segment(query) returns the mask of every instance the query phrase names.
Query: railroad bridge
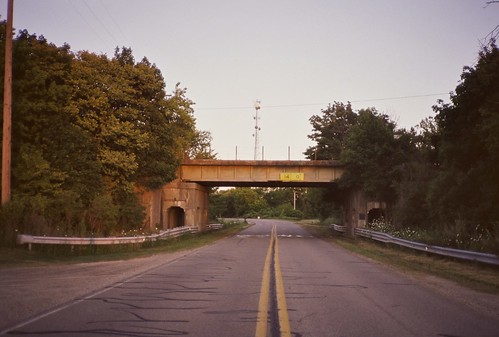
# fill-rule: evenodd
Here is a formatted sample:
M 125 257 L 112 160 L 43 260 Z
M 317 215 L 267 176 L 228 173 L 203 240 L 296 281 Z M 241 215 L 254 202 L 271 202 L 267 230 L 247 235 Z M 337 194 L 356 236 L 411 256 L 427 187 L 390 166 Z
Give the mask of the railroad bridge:
M 139 191 L 147 213 L 146 226 L 164 229 L 182 226 L 196 227 L 202 231 L 208 224 L 208 187 L 230 186 L 237 187 L 327 187 L 335 184 L 344 172 L 344 167 L 337 161 L 305 161 L 233 160 L 194 160 L 186 159 L 179 167 L 177 179 L 157 190 L 149 191 Z M 352 228 L 365 225 L 367 212 L 371 208 L 376 208 L 381 206 L 366 200 L 360 192 L 349 192 L 348 202 L 344 206 L 347 225 Z

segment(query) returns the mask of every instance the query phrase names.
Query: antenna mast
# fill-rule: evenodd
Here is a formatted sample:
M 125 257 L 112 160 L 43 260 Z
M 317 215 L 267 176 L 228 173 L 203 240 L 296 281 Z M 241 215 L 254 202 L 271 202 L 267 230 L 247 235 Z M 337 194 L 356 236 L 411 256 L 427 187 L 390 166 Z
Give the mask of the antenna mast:
M 258 100 L 256 100 L 254 104 L 255 110 L 255 118 L 254 116 L 255 124 L 255 132 L 253 135 L 255 139 L 254 152 L 254 160 L 257 160 L 259 156 L 259 138 L 258 134 L 261 129 L 260 128 L 258 123 L 259 119 L 258 112 L 260 109 L 260 103 L 262 103 Z

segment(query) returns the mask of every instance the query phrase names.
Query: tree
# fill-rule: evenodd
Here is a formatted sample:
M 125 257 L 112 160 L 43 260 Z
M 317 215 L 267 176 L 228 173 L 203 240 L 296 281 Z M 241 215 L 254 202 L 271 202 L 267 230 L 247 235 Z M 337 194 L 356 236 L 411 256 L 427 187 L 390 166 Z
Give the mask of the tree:
M 439 171 L 433 182 L 429 197 L 434 209 L 433 217 L 441 223 L 452 223 L 457 220 L 463 221 L 473 228 L 478 224 L 487 225 L 491 229 L 492 224 L 499 220 L 499 210 L 496 206 L 499 202 L 499 131 L 499 54 L 499 50 L 493 41 L 479 53 L 479 59 L 475 67 L 465 67 L 460 82 L 451 98 L 451 104 L 438 103 L 434 108 L 437 114 L 436 119 L 439 130 L 438 149 Z
M 215 216 L 230 217 L 245 217 L 251 214 L 261 213 L 267 206 L 263 198 L 261 190 L 249 188 L 236 188 L 222 191 L 218 191 L 210 195 L 210 210 Z
M 345 165 L 346 170 L 340 181 L 340 185 L 346 188 L 359 188 L 365 192 L 367 196 L 378 200 L 389 201 L 393 201 L 394 197 L 394 169 L 401 161 L 401 152 L 397 150 L 397 141 L 395 135 L 395 123 L 390 120 L 386 115 L 380 114 L 374 109 L 367 109 L 359 111 L 356 124 L 350 128 L 345 144 L 345 149 L 341 158 L 341 162 Z
M 0 213 L 3 224 L 6 219 L 12 228 L 34 233 L 47 234 L 60 230 L 67 234 L 75 233 L 82 234 L 89 230 L 99 230 L 108 234 L 120 228 L 128 229 L 142 225 L 143 210 L 133 192 L 137 183 L 149 188 L 158 188 L 174 179 L 178 166 L 193 143 L 195 135 L 195 121 L 191 102 L 186 96 L 186 91 L 177 85 L 171 95 L 166 94 L 164 80 L 159 70 L 145 58 L 136 63 L 131 48 L 117 48 L 113 58 L 88 52 L 71 53 L 69 45 L 58 47 L 22 29 L 14 41 L 14 55 L 13 118 L 12 178 L 13 206 Z M 0 45 L 5 43 L 5 22 L 0 24 Z
M 98 158 L 102 166 L 102 173 L 110 191 L 123 189 L 132 192 L 134 182 L 138 182 L 148 188 L 158 188 L 174 179 L 177 169 L 192 141 L 195 131 L 195 126 L 191 101 L 185 97 L 185 89 L 181 89 L 178 85 L 172 95 L 166 96 L 164 81 L 160 71 L 145 58 L 136 64 L 129 48 L 116 49 L 114 58 L 110 60 L 104 55 L 97 55 L 86 52 L 80 52 L 73 67 L 72 78 L 73 93 L 71 111 L 76 124 L 87 132 L 92 138 L 98 149 Z
M 214 218 L 219 217 L 255 217 L 259 216 L 265 218 L 293 217 L 300 218 L 305 216 L 313 218 L 318 216 L 322 219 L 333 218 L 335 222 L 341 223 L 342 219 L 342 212 L 338 206 L 341 195 L 340 191 L 335 187 L 327 189 L 323 188 L 310 188 L 312 189 L 300 188 L 236 188 L 228 190 L 217 190 L 210 194 L 209 201 L 210 216 Z M 293 192 L 296 191 L 298 195 L 296 206 L 296 211 L 293 207 Z
M 138 112 L 139 120 L 138 125 L 147 135 L 147 146 L 145 150 L 137 153 L 139 165 L 135 179 L 140 184 L 151 189 L 159 188 L 176 178 L 177 169 L 190 147 L 196 132 L 192 106 L 194 103 L 186 97 L 186 89 L 181 89 L 178 83 L 172 94 L 167 95 L 164 80 L 160 70 L 145 58 L 140 62 L 134 65 L 128 71 L 133 89 L 133 99 L 129 102 Z M 120 60 L 124 58 L 129 63 L 133 62 L 128 49 L 124 48 L 122 52 L 123 56 L 117 51 L 114 57 Z
M 345 104 L 339 102 L 335 102 L 326 109 L 321 111 L 323 116 L 315 115 L 310 118 L 310 122 L 313 128 L 313 133 L 307 137 L 316 142 L 316 145 L 307 149 L 304 153 L 307 158 L 313 160 L 328 160 L 341 158 L 343 152 L 345 148 L 345 143 L 350 129 L 356 122 L 357 116 L 353 111 L 350 103 Z
M 430 117 L 423 120 L 416 128 L 404 133 L 406 140 L 403 150 L 404 157 L 404 161 L 397 165 L 398 171 L 398 177 L 395 187 L 397 199 L 393 208 L 393 224 L 399 227 L 426 228 L 434 226 L 430 220 L 429 222 L 431 206 L 427 199 L 428 191 L 431 187 L 431 183 L 437 172 L 437 150 L 436 143 L 438 136 L 438 129 L 434 119 Z
M 339 187 L 337 183 L 331 187 L 327 188 L 313 188 L 305 189 L 304 193 L 301 196 L 302 209 L 305 217 L 312 218 L 319 218 L 322 220 L 330 219 L 329 220 L 338 224 L 343 223 L 341 207 L 342 200 L 344 193 Z
M 237 217 L 246 216 L 251 213 L 256 214 L 262 211 L 267 206 L 261 194 L 261 191 L 256 189 L 242 187 L 244 188 L 237 188 L 229 190 L 228 193 L 229 197 L 231 198 L 234 205 L 235 215 Z
M 370 197 L 378 200 L 393 201 L 395 197 L 394 181 L 399 173 L 397 169 L 400 162 L 403 151 L 402 149 L 407 137 L 402 137 L 404 132 L 395 130 L 395 123 L 389 120 L 388 116 L 379 113 L 373 108 L 354 112 L 350 104 L 337 102 L 322 111 L 322 116 L 313 116 L 310 120 L 314 130 L 308 137 L 316 142 L 316 146 L 309 147 L 304 154 L 310 159 L 322 159 L 326 160 L 337 159 L 345 164 L 346 170 L 338 187 L 330 191 L 318 191 L 313 194 L 322 196 L 323 205 L 314 206 L 323 218 L 331 215 L 339 218 L 337 205 L 341 204 L 342 200 L 336 195 L 342 195 L 346 193 L 338 193 L 337 189 L 343 190 L 358 189 L 363 191 Z
M 118 60 L 111 61 L 104 55 L 99 56 L 88 52 L 80 52 L 75 60 L 71 74 L 71 86 L 73 90 L 69 110 L 76 125 L 85 131 L 91 138 L 97 149 L 97 156 L 102 168 L 102 174 L 109 190 L 122 189 L 132 190 L 133 175 L 137 172 L 139 166 L 137 157 L 138 153 L 145 150 L 147 146 L 147 135 L 140 126 L 140 118 L 139 111 L 129 104 L 133 99 L 133 89 L 130 85 L 127 75 L 127 68 Z
M 67 44 L 60 48 L 48 42 L 44 37 L 30 34 L 25 30 L 21 30 L 14 40 L 13 97 L 14 101 L 13 108 L 12 186 L 13 202 L 20 205 L 17 219 L 10 224 L 22 230 L 32 227 L 32 232 L 40 232 L 45 229 L 50 230 L 58 225 L 70 231 L 78 222 L 78 212 L 83 212 L 83 205 L 91 200 L 101 187 L 101 179 L 95 149 L 91 145 L 89 137 L 73 124 L 66 110 L 70 97 L 71 89 L 68 79 L 72 69 L 73 56 Z
M 210 131 L 204 131 L 196 130 L 194 136 L 193 140 L 189 149 L 187 153 L 188 157 L 192 159 L 216 159 L 217 154 L 213 151 L 211 147 L 212 137 Z
M 65 175 L 61 185 L 63 189 L 74 190 L 79 193 L 84 200 L 90 200 L 100 185 L 99 166 L 96 160 L 94 149 L 91 145 L 88 136 L 75 127 L 66 109 L 69 103 L 71 89 L 67 79 L 70 73 L 73 57 L 69 50 L 69 46 L 58 47 L 49 43 L 42 37 L 31 35 L 22 29 L 15 40 L 14 56 L 16 60 L 14 68 L 14 75 L 16 79 L 13 88 L 14 103 L 13 135 L 15 139 L 13 150 L 13 165 L 17 165 L 17 161 L 21 156 L 22 148 L 26 149 L 28 144 L 39 151 L 43 159 L 49 163 L 50 169 L 60 176 Z M 23 184 L 16 183 L 19 174 L 23 174 L 23 168 L 19 167 L 13 173 L 13 188 L 24 194 Z
M 146 158 L 142 161 L 143 166 L 140 168 L 137 181 L 148 188 L 152 189 L 161 187 L 176 178 L 177 169 L 183 160 L 192 143 L 195 136 L 195 121 L 192 108 L 193 102 L 186 97 L 186 89 L 181 89 L 178 83 L 173 94 L 167 97 L 163 107 L 159 110 L 154 111 L 150 115 L 150 120 L 147 125 L 150 131 L 149 146 L 145 154 Z
M 270 188 L 264 190 L 264 197 L 269 207 L 276 208 L 280 205 L 286 204 L 293 205 L 293 188 Z

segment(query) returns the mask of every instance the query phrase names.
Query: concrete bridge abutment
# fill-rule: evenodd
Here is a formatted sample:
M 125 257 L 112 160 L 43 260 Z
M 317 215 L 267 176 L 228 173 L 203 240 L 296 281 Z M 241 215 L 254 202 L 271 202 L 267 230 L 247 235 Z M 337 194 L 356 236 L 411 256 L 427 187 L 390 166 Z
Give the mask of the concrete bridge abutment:
M 348 195 L 344 207 L 344 218 L 347 234 L 352 238 L 355 234 L 355 228 L 364 228 L 374 218 L 384 217 L 387 206 L 386 202 L 371 200 L 373 199 L 368 198 L 362 190 L 357 189 L 348 191 Z
M 191 182 L 183 182 L 177 179 L 159 189 L 147 191 L 145 190 L 138 191 L 141 198 L 141 203 L 145 207 L 146 217 L 144 227 L 152 230 L 157 229 L 164 230 L 183 226 L 192 227 L 202 231 L 208 224 L 208 188 L 199 184 Z

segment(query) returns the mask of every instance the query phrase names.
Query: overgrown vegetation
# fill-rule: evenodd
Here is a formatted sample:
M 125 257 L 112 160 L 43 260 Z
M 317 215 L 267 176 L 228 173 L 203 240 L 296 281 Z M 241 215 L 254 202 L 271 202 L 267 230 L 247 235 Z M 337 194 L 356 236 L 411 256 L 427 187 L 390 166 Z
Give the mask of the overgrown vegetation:
M 164 79 L 159 69 L 146 58 L 136 61 L 130 48 L 116 48 L 114 56 L 98 55 L 87 51 L 73 52 L 67 44 L 60 47 L 48 42 L 45 38 L 20 29 L 13 41 L 12 168 L 12 201 L 0 210 L 0 245 L 13 245 L 16 232 L 40 235 L 109 235 L 140 228 L 144 218 L 143 209 L 134 191 L 136 187 L 157 188 L 173 180 L 178 166 L 186 154 L 204 157 L 212 155 L 205 143 L 211 139 L 209 133 L 196 130 L 191 101 L 186 96 L 186 91 L 177 85 L 170 94 L 166 92 Z M 5 21 L 0 26 L 0 51 L 5 49 Z M 3 73 L 1 73 L 0 89 L 3 93 Z M 0 53 L 0 64 L 4 64 L 4 53 Z M 0 101 L 3 106 L 3 94 Z
M 440 101 L 434 106 L 435 118 L 429 117 L 410 130 L 400 129 L 388 116 L 371 107 L 354 112 L 350 103 L 335 102 L 310 119 L 314 131 L 308 137 L 316 143 L 303 153 L 311 160 L 340 160 L 345 166 L 345 172 L 336 186 L 329 189 L 298 189 L 297 210 L 293 210 L 293 189 L 259 189 L 241 188 L 213 193 L 210 200 L 210 208 L 213 216 L 244 217 L 283 217 L 328 219 L 327 223 L 342 223 L 344 198 L 352 190 L 361 190 L 370 200 L 385 202 L 389 208 L 384 213 L 386 221 L 373 223 L 371 219 L 367 218 L 373 229 L 387 231 L 400 237 L 436 245 L 481 251 L 499 253 L 499 134 L 499 50 L 492 40 L 480 53 L 477 64 L 473 67 L 465 67 L 461 82 L 451 96 L 451 103 L 445 104 Z
M 369 199 L 387 203 L 386 217 L 392 225 L 391 231 L 403 234 L 417 233 L 418 238 L 434 244 L 483 250 L 499 253 L 499 120 L 499 50 L 493 40 L 480 51 L 476 65 L 464 68 L 460 83 L 451 95 L 451 103 L 438 102 L 433 108 L 437 116 L 425 119 L 416 127 L 409 130 L 401 129 L 387 115 L 377 112 L 374 107 L 353 111 L 350 103 L 336 102 L 310 119 L 314 131 L 309 137 L 317 143 L 304 152 L 309 159 L 338 159 L 345 165 L 346 171 L 338 185 L 344 191 L 361 189 Z
M 463 286 L 483 292 L 495 294 L 499 294 L 499 268 L 496 266 L 491 266 L 472 262 L 456 260 L 451 258 L 441 257 L 434 255 L 388 244 L 384 244 L 360 237 L 355 239 L 351 239 L 342 234 L 335 233 L 329 229 L 329 225 L 327 223 L 304 221 L 300 224 L 317 236 L 334 243 L 348 250 L 358 254 L 394 267 L 402 271 L 417 275 L 424 278 L 427 274 L 450 280 Z
M 338 197 L 334 189 L 303 188 L 235 188 L 234 189 L 213 191 L 210 195 L 210 215 L 214 218 L 255 218 L 259 217 L 264 218 L 299 219 L 315 217 L 318 215 L 324 218 L 336 213 L 333 210 L 337 207 L 334 201 Z
M 396 237 L 412 241 L 424 243 L 431 245 L 456 248 L 466 250 L 486 252 L 492 252 L 499 255 L 499 236 L 489 232 L 487 229 L 477 225 L 473 231 L 469 231 L 464 222 L 457 222 L 451 226 L 442 226 L 431 228 L 415 228 L 396 226 L 384 219 L 377 219 L 368 224 L 368 228 L 375 231 L 391 234 Z
M 99 246 L 72 246 L 50 245 L 33 245 L 32 251 L 28 251 L 25 247 L 10 248 L 0 247 L 0 268 L 4 267 L 24 265 L 38 265 L 48 263 L 76 263 L 105 261 L 129 259 L 139 257 L 168 252 L 173 252 L 197 248 L 211 243 L 215 241 L 235 234 L 249 225 L 240 221 L 229 221 L 224 223 L 224 227 L 221 229 L 193 234 L 189 234 L 176 238 L 171 238 L 163 240 L 138 244 Z

